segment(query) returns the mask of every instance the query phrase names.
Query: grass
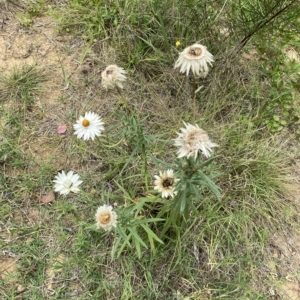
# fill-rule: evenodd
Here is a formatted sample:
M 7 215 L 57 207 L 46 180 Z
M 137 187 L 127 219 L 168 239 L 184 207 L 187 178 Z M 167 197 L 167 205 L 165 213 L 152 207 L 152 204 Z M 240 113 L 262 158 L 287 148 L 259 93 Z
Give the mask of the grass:
M 42 109 L 37 103 L 47 92 L 48 75 L 41 67 L 27 66 L 2 72 L 0 79 L 1 118 L 0 123 L 0 192 L 1 233 L 0 248 L 3 254 L 0 263 L 12 257 L 16 267 L 6 276 L 0 276 L 0 296 L 6 299 L 145 299 L 268 299 L 267 289 L 255 290 L 252 286 L 269 237 L 276 231 L 291 225 L 297 228 L 294 212 L 296 205 L 289 196 L 290 144 L 296 142 L 298 126 L 296 106 L 297 97 L 285 101 L 281 86 L 292 94 L 297 93 L 297 77 L 291 79 L 278 76 L 285 69 L 289 75 L 299 68 L 299 63 L 286 61 L 277 51 L 271 58 L 265 57 L 248 60 L 238 53 L 232 56 L 232 50 L 258 24 L 253 12 L 244 15 L 229 4 L 212 1 L 158 2 L 113 1 L 102 6 L 99 0 L 56 1 L 41 1 L 20 11 L 31 20 L 22 26 L 29 28 L 39 16 L 48 13 L 57 17 L 60 35 L 71 34 L 84 39 L 86 44 L 78 56 L 93 62 L 94 73 L 73 79 L 62 97 L 55 103 L 43 103 Z M 149 236 L 141 226 L 136 225 L 136 231 L 146 245 L 138 244 L 134 234 L 128 237 L 129 245 L 120 243 L 115 256 L 111 253 L 119 238 L 115 230 L 108 233 L 94 228 L 94 215 L 98 206 L 107 203 L 114 205 L 117 212 L 125 211 L 131 216 L 153 218 L 157 217 L 164 202 L 153 191 L 154 175 L 175 163 L 176 151 L 172 140 L 183 125 L 182 120 L 190 123 L 196 114 L 196 124 L 206 129 L 211 139 L 219 145 L 213 162 L 207 169 L 208 175 L 220 187 L 221 201 L 207 189 L 201 188 L 201 200 L 194 201 L 196 209 L 177 227 L 172 227 L 164 232 L 162 222 L 149 223 L 149 227 L 164 244 L 154 240 L 151 248 Z M 197 83 L 202 86 L 197 95 L 197 113 L 193 109 L 190 82 L 171 68 L 178 54 L 185 46 L 200 40 L 215 56 L 215 63 L 207 78 Z M 80 115 L 89 110 L 99 112 L 105 123 L 105 132 L 99 140 L 85 142 L 74 137 L 72 126 Z M 81 192 L 63 197 L 57 194 L 55 200 L 43 206 L 39 198 L 53 190 L 53 179 L 61 169 L 77 172 L 83 181 Z M 100 87 L 100 72 L 110 63 L 117 63 L 128 71 L 128 83 L 121 95 L 116 91 L 107 92 Z M 259 43 L 260 37 L 274 32 L 271 24 L 256 32 L 241 51 L 269 49 L 267 44 Z M 284 116 L 287 109 L 290 116 L 281 130 L 273 130 L 273 114 Z M 56 124 L 67 124 L 68 131 L 62 136 L 55 133 Z M 295 10 L 283 13 L 277 21 L 295 18 Z M 246 11 L 261 9 L 243 0 Z M 227 38 L 219 32 L 222 27 L 229 28 L 230 34 Z M 285 31 L 294 36 L 300 33 L 286 26 Z M 244 22 L 250 18 L 252 27 L 247 31 Z M 278 48 L 285 43 L 283 34 L 282 40 L 277 38 Z M 181 48 L 175 48 L 176 39 L 181 41 Z M 235 14 L 245 19 L 233 21 Z M 295 41 L 290 47 L 299 47 Z M 62 66 L 63 78 L 67 78 Z

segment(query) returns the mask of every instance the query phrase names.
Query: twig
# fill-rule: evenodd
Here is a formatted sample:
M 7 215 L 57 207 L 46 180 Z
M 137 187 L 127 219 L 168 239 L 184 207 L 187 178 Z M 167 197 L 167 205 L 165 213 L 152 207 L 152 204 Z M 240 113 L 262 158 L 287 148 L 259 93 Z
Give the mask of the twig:
M 276 13 L 262 23 L 258 24 L 258 25 L 253 31 L 246 35 L 232 51 L 228 56 L 229 57 L 233 55 L 237 55 L 243 48 L 251 38 L 254 34 L 255 34 L 261 29 L 269 23 L 276 18 L 286 10 L 293 4 L 299 0 L 293 0 L 291 3 L 281 9 Z

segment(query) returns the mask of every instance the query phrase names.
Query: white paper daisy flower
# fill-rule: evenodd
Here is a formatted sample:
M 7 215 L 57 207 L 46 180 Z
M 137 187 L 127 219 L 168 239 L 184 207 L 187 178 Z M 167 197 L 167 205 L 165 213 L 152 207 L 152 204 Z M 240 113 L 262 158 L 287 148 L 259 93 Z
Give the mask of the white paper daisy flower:
M 169 169 L 169 170 L 162 172 L 160 172 L 159 176 L 157 175 L 153 176 L 155 177 L 155 185 L 154 189 L 158 190 L 162 195 L 163 198 L 168 198 L 170 195 L 172 198 L 178 193 L 175 191 L 175 187 L 177 183 L 180 180 L 175 178 L 174 173 L 172 169 Z
M 184 49 L 179 55 L 179 57 L 174 66 L 175 69 L 180 68 L 179 71 L 181 73 L 185 73 L 188 77 L 190 69 L 194 75 L 200 77 L 204 78 L 207 76 L 209 69 L 208 64 L 212 66 L 213 59 L 213 55 L 207 50 L 206 46 L 201 45 L 196 43 Z
M 119 67 L 116 65 L 110 65 L 106 67 L 106 69 L 101 73 L 102 81 L 102 86 L 106 89 L 114 88 L 116 86 L 122 89 L 123 87 L 123 83 L 126 79 L 126 76 L 125 76 L 127 73 L 123 68 Z
M 62 171 L 62 172 L 58 174 L 53 182 L 55 183 L 54 188 L 55 188 L 55 192 L 58 192 L 63 195 L 69 194 L 71 192 L 78 193 L 80 190 L 78 186 L 84 181 L 79 180 L 80 177 L 72 171 L 69 171 L 66 175 L 65 171 Z
M 106 231 L 113 229 L 111 228 L 117 226 L 117 215 L 115 211 L 114 213 L 112 206 L 105 205 L 99 206 L 95 215 L 96 221 L 96 225 L 98 229 L 102 228 L 103 229 Z
M 179 147 L 178 154 L 178 158 L 194 156 L 195 160 L 196 159 L 199 151 L 201 151 L 205 157 L 211 156 L 212 148 L 219 146 L 211 141 L 207 133 L 196 125 L 186 124 L 184 121 L 185 128 L 181 128 L 181 133 L 178 133 L 178 138 L 174 139 L 175 145 Z
M 103 123 L 100 116 L 95 113 L 91 112 L 87 112 L 84 117 L 80 116 L 79 120 L 76 121 L 76 124 L 73 125 L 74 130 L 75 130 L 74 134 L 79 138 L 83 138 L 83 140 L 87 140 L 90 139 L 94 140 L 95 137 L 101 135 L 101 133 L 104 129 Z

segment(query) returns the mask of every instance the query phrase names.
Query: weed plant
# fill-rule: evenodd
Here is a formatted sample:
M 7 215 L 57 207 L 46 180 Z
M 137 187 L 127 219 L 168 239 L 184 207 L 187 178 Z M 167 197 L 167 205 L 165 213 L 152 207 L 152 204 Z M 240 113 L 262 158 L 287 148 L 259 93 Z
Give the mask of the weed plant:
M 3 256 L 18 258 L 18 272 L 9 279 L 0 277 L 2 299 L 15 299 L 20 293 L 26 298 L 41 299 L 47 297 L 55 299 L 198 299 L 268 299 L 265 291 L 253 290 L 252 283 L 268 237 L 276 230 L 294 223 L 292 211 L 297 207 L 289 199 L 286 187 L 288 183 L 288 151 L 280 131 L 289 130 L 293 133 L 298 130 L 297 91 L 299 64 L 284 59 L 280 48 L 287 45 L 287 35 L 297 36 L 299 12 L 295 1 L 168 1 L 129 1 L 72 0 L 54 2 L 50 8 L 45 1 L 34 7 L 40 12 L 48 11 L 58 19 L 60 33 L 83 37 L 90 51 L 96 54 L 94 62 L 99 71 L 89 82 L 73 82 L 63 103 L 64 109 L 57 112 L 60 121 L 68 125 L 68 131 L 63 137 L 51 135 L 49 129 L 41 131 L 40 109 L 35 106 L 36 97 L 42 92 L 42 83 L 48 80 L 37 68 L 29 66 L 1 74 L 0 82 L 1 110 L 0 168 L 0 193 L 1 227 L 5 233 L 0 245 Z M 206 77 L 193 82 L 172 68 L 181 50 L 196 42 L 206 45 L 216 61 Z M 174 141 L 185 126 L 183 122 L 204 128 L 211 140 L 219 145 L 208 155 L 198 149 L 197 155 L 179 157 L 182 150 L 176 148 Z M 75 172 L 81 178 L 80 192 L 63 196 L 56 193 L 56 199 L 45 205 L 39 205 L 40 198 L 53 190 L 53 180 L 62 170 Z M 74 134 L 73 123 L 88 110 L 100 114 L 105 130 L 94 140 L 80 140 Z M 100 71 L 109 64 L 118 64 L 128 71 L 125 89 L 104 91 L 100 85 Z M 108 205 L 114 213 L 109 216 L 117 221 L 107 230 L 95 223 L 96 209 Z M 38 145 L 47 145 L 49 159 L 35 159 L 33 149 Z M 242 53 L 256 50 L 256 57 L 250 62 L 243 58 Z M 29 13 L 31 22 L 22 26 L 29 26 L 38 15 L 24 9 L 24 16 Z M 86 101 L 86 86 L 94 90 L 93 96 Z M 266 37 L 279 44 L 276 49 L 271 49 Z M 296 39 L 292 39 L 292 47 L 298 47 Z M 107 215 L 99 215 L 103 223 Z

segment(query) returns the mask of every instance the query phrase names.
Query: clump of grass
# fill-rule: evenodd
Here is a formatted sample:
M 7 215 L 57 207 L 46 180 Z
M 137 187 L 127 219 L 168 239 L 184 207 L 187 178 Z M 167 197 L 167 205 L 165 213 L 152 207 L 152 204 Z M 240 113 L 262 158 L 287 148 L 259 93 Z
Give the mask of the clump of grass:
M 26 164 L 24 161 L 24 156 L 19 146 L 16 142 L 15 138 L 12 138 L 8 136 L 3 136 L 0 140 L 0 163 L 3 164 L 5 163 L 7 166 L 11 166 L 20 167 L 20 168 Z
M 41 92 L 41 85 L 44 80 L 45 82 L 45 75 L 43 71 L 33 66 L 24 65 L 21 69 L 17 69 L 13 70 L 10 74 L 1 73 L 0 80 L 0 94 L 3 101 L 15 100 L 23 104 L 28 108 L 33 104 L 34 98 L 37 94 Z
M 10 166 L 21 167 L 27 164 L 24 153 L 21 146 L 21 139 L 25 130 L 23 122 L 25 118 L 26 112 L 31 110 L 36 96 L 41 93 L 42 88 L 41 86 L 45 79 L 44 73 L 36 67 L 24 65 L 21 69 L 14 69 L 11 73 L 1 74 L 0 79 L 0 91 L 2 110 L 2 115 L 0 129 L 2 136 L 0 143 L 1 144 L 0 151 L 1 163 Z

